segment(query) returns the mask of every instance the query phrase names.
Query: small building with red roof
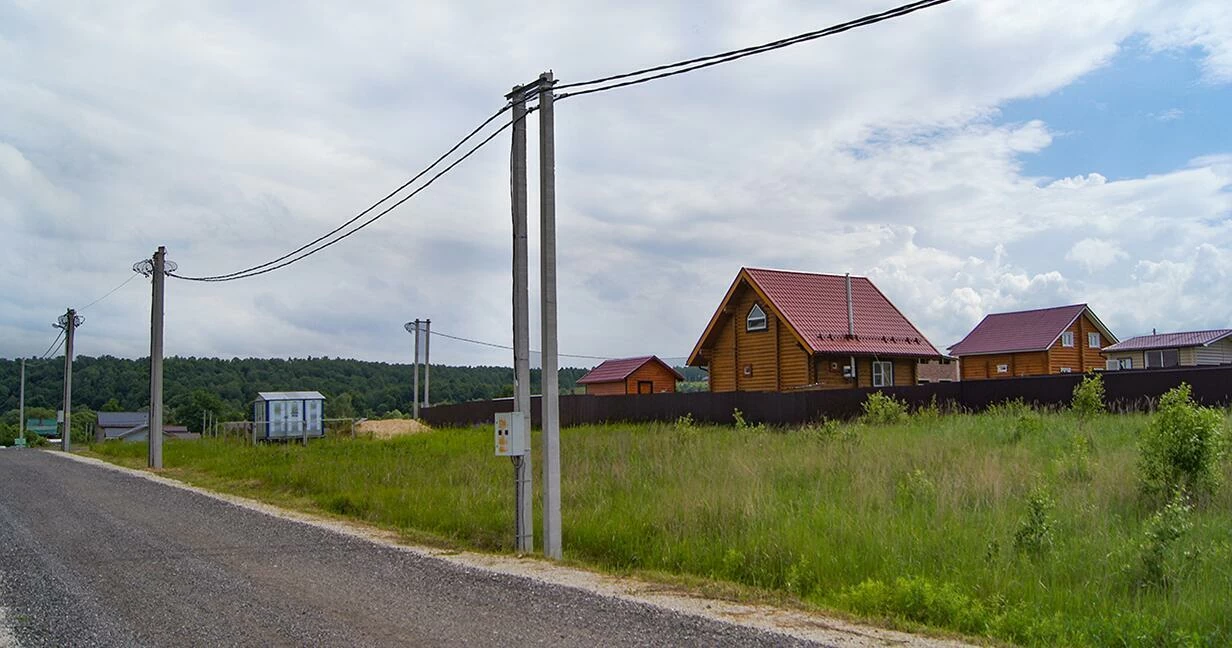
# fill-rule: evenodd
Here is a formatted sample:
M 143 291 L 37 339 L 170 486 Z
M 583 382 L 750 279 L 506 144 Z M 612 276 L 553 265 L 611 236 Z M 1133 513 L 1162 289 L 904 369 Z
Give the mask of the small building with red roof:
M 1102 351 L 1108 369 L 1167 368 L 1181 366 L 1215 365 L 1232 363 L 1232 328 L 1145 335 L 1136 337 L 1105 347 Z
M 799 389 L 833 389 L 916 385 L 919 363 L 944 357 L 866 277 L 748 268 L 741 268 L 690 355 L 688 365 L 708 368 L 710 391 L 783 391 Z
M 1105 362 L 1101 352 L 1104 346 L 1117 343 L 1117 339 L 1085 303 L 1065 306 L 1003 313 L 988 314 L 963 340 L 949 347 L 950 355 L 959 358 L 961 380 L 971 380 L 1082 372 L 1105 369 Z
M 667 393 L 675 392 L 677 381 L 685 380 L 683 376 L 656 356 L 650 356 L 607 360 L 594 368 L 576 382 L 580 385 L 585 385 L 586 395 L 613 395 Z

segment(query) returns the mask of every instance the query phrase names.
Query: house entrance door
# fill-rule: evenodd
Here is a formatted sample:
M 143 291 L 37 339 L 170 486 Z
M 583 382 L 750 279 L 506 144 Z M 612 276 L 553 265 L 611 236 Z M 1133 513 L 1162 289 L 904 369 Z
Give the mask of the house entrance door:
M 653 381 L 637 381 L 637 394 L 653 394 Z
M 287 424 L 287 428 L 286 432 L 288 436 L 297 437 L 302 435 L 304 421 L 300 401 L 289 401 L 287 404 L 287 415 L 286 420 Z

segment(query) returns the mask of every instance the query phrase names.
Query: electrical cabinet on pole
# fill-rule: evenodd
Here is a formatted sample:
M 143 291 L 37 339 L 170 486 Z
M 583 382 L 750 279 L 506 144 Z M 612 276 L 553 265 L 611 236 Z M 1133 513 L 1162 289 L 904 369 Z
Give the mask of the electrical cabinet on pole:
M 539 121 L 541 248 L 541 313 L 542 353 L 541 363 L 543 456 L 544 466 L 543 501 L 543 533 L 545 556 L 554 559 L 561 560 L 560 460 L 556 257 L 554 139 L 554 103 L 553 88 L 555 82 L 551 72 L 546 72 L 539 77 Z
M 513 248 L 513 333 L 515 380 L 515 406 L 513 415 L 521 419 L 518 425 L 525 429 L 528 441 L 531 427 L 531 416 L 529 348 L 528 221 L 527 160 L 526 145 L 527 87 L 515 86 L 508 97 L 512 102 L 512 117 L 511 188 Z M 532 463 L 528 453 L 513 457 L 515 476 L 515 518 L 517 551 L 527 553 L 533 551 Z

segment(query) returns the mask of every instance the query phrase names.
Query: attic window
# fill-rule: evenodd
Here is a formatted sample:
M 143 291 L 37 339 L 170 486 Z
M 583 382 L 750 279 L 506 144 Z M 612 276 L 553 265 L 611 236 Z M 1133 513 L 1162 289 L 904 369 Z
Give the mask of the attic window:
M 758 304 L 754 304 L 748 314 L 746 321 L 746 331 L 759 331 L 767 329 L 767 316 Z
M 1061 334 L 1061 345 L 1064 347 L 1074 347 L 1074 333 L 1070 331 L 1066 331 Z

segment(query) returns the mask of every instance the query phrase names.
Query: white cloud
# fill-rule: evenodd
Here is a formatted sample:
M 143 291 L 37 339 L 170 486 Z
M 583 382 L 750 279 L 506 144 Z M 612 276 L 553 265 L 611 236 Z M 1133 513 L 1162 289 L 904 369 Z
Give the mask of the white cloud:
M 951 344 L 985 312 L 1089 300 L 1114 328 L 1232 318 L 1197 293 L 1227 273 L 1232 162 L 1216 154 L 1159 176 L 1110 180 L 1094 168 L 1077 177 L 1052 180 L 1027 176 L 1021 160 L 1052 147 L 1054 132 L 1040 120 L 1001 124 L 998 110 L 1009 101 L 1054 93 L 1109 61 L 1124 41 L 1144 32 L 1157 49 L 1201 48 L 1210 81 L 1224 81 L 1223 3 L 1207 2 L 1174 13 L 1164 3 L 994 1 L 945 5 L 901 20 L 650 85 L 563 101 L 557 110 L 561 349 L 581 354 L 686 354 L 741 264 L 867 274 L 940 346 Z M 868 12 L 864 2 L 811 3 L 768 0 L 700 8 L 658 3 L 548 3 L 533 14 L 494 1 L 445 4 L 368 3 L 290 12 L 261 4 L 223 10 L 211 5 L 31 3 L 0 8 L 0 93 L 0 224 L 16 252 L 0 264 L 0 356 L 40 352 L 50 340 L 48 323 L 68 304 L 82 305 L 124 280 L 130 264 L 164 243 L 186 274 L 225 272 L 276 257 L 327 230 L 403 180 L 495 109 L 509 87 L 551 67 L 566 82 L 761 41 Z M 508 141 L 504 136 L 418 197 L 359 235 L 290 269 L 230 284 L 168 283 L 168 352 L 231 356 L 339 355 L 405 362 L 410 347 L 401 322 L 429 316 L 438 332 L 509 342 Z M 136 281 L 88 312 L 79 352 L 141 356 L 147 348 L 148 284 Z M 433 358 L 452 363 L 509 363 L 509 353 L 440 340 Z

